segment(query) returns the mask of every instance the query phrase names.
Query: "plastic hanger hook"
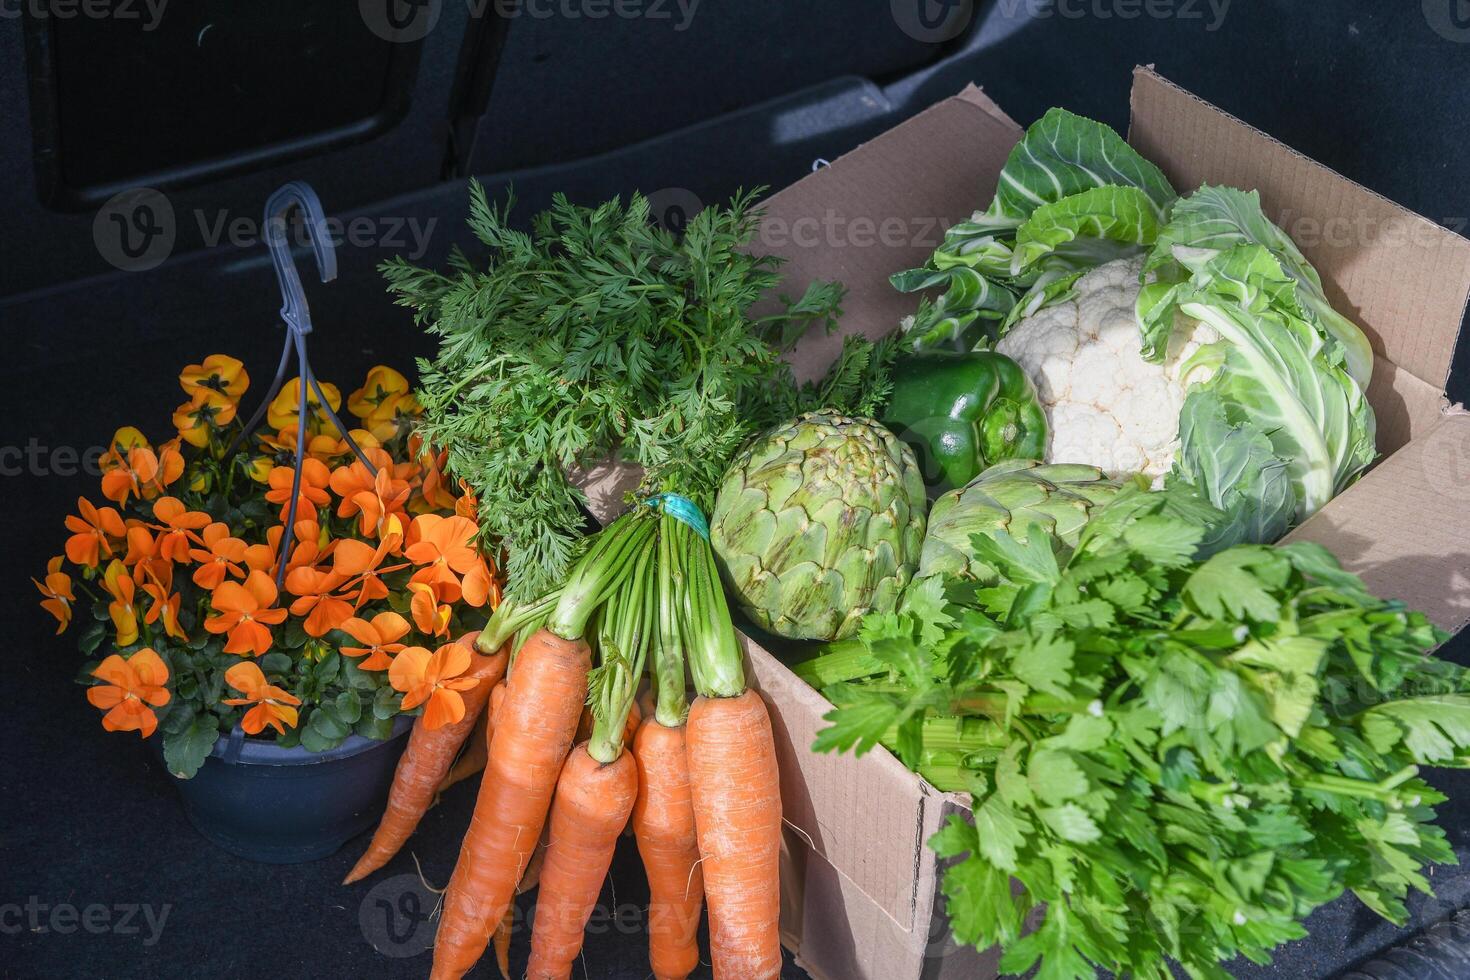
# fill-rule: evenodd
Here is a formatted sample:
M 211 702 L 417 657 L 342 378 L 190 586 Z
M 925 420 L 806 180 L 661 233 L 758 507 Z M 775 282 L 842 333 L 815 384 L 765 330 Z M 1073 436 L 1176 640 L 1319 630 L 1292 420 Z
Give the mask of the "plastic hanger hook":
M 336 278 L 337 268 L 334 242 L 328 233 L 324 211 L 318 196 L 311 186 L 301 181 L 292 181 L 277 189 L 265 203 L 265 240 L 273 262 L 283 300 L 281 316 L 293 334 L 304 335 L 312 331 L 310 314 L 302 284 L 297 271 L 286 232 L 288 215 L 293 207 L 299 207 L 303 213 L 316 259 L 321 282 L 326 283 Z

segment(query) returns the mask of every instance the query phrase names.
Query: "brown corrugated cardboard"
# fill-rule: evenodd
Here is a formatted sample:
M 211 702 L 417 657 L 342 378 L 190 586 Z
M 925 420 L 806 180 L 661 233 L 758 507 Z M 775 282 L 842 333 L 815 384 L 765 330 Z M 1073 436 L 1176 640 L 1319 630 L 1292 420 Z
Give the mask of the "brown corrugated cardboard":
M 1348 181 L 1164 80 L 1147 68 L 1135 72 L 1129 140 L 1186 192 L 1205 182 L 1259 189 L 1268 214 L 1289 230 L 1321 273 L 1333 305 L 1359 322 L 1371 338 L 1378 358 L 1369 395 L 1379 423 L 1380 465 L 1291 535 L 1324 543 L 1378 593 L 1402 599 L 1450 630 L 1470 623 L 1470 416 L 1445 408 L 1443 386 L 1470 288 L 1470 242 Z M 759 645 L 745 640 L 751 679 L 770 707 L 777 740 L 787 837 L 783 861 L 783 938 L 817 980 L 932 980 L 994 976 L 995 954 L 953 947 L 942 907 L 939 866 L 924 841 L 966 802 L 935 790 L 880 747 L 860 758 L 814 754 L 809 748 L 830 705 Z M 787 258 L 785 292 L 798 295 L 812 279 L 838 279 L 849 285 L 841 331 L 879 337 L 915 305 L 887 285 L 889 274 L 923 263 L 949 225 L 989 202 L 999 171 L 1022 130 L 977 89 L 970 87 L 771 197 L 758 248 Z M 835 355 L 841 337 L 808 336 L 791 357 L 799 378 L 820 376 Z M 602 467 L 592 483 L 600 518 L 620 510 L 622 494 L 609 488 L 629 474 Z M 908 234 L 881 235 L 884 222 Z

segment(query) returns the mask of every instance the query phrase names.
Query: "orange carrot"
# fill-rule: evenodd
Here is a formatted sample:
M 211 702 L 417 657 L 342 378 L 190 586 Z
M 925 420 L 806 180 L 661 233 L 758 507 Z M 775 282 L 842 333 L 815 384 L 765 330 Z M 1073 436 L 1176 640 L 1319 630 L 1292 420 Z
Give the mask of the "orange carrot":
M 586 742 L 573 749 L 559 777 L 551 815 L 551 840 L 541 874 L 527 977 L 531 980 L 562 980 L 570 976 L 572 964 L 581 951 L 584 929 L 600 893 L 619 836 L 627 821 L 637 795 L 637 767 L 632 756 L 624 751 L 612 763 L 603 764 L 589 754 Z
M 686 738 L 691 794 L 710 922 L 711 959 L 716 980 L 761 980 L 778 977 L 781 969 L 779 863 L 781 840 L 781 803 L 772 729 L 764 703 L 755 692 L 748 690 L 736 697 L 696 698 L 689 713 Z
M 704 890 L 691 800 L 684 727 L 665 727 L 653 716 L 640 725 L 632 745 L 639 772 L 638 798 L 631 819 L 650 888 L 649 923 L 649 953 L 653 973 L 657 980 L 684 980 L 699 962 L 697 935 Z
M 697 693 L 686 722 L 686 754 L 697 837 L 710 924 L 711 958 L 715 980 L 767 980 L 778 977 L 781 971 L 779 858 L 782 834 L 780 787 L 771 722 L 762 699 L 745 684 L 743 653 L 736 638 L 709 544 L 691 534 L 685 534 L 688 580 L 682 632 L 689 646 L 688 660 Z
M 344 884 L 355 882 L 379 869 L 392 859 L 412 834 L 424 814 L 432 804 L 438 789 L 461 747 L 483 713 L 491 691 L 505 673 L 508 653 L 503 649 L 490 656 L 471 653 L 471 665 L 464 676 L 478 678 L 480 683 L 461 694 L 466 712 L 460 721 L 429 731 L 423 715 L 416 719 L 406 747 L 396 769 L 385 812 L 366 851 L 344 879 Z M 472 649 L 473 635 L 460 641 Z
M 498 967 L 504 980 L 509 980 L 509 950 L 513 935 L 517 910 L 514 903 L 508 905 L 505 914 L 492 939 Z M 545 831 L 543 831 L 542 841 L 532 857 L 516 889 L 516 894 L 521 895 L 537 887 L 546 851 Z
M 587 688 L 591 649 L 585 640 L 567 640 L 544 628 L 528 639 L 517 655 L 492 731 L 487 765 L 476 807 L 446 894 L 434 952 L 432 978 L 458 978 L 473 967 L 503 917 L 539 839 L 558 774 L 569 749 Z
M 437 794 L 441 795 L 454 785 L 477 774 L 483 770 L 487 756 L 488 738 L 488 729 L 491 713 L 488 705 L 480 712 L 476 725 L 466 739 L 464 748 L 437 788 Z

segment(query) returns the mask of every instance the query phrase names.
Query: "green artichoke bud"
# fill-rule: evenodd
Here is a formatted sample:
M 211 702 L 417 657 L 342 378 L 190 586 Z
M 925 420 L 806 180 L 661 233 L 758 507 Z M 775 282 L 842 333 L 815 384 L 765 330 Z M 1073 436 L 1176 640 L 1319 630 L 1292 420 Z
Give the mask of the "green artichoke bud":
M 1030 526 L 1037 526 L 1060 541 L 1067 549 L 1074 548 L 1093 508 L 1109 501 L 1123 486 L 1134 483 L 1147 490 L 1147 482 L 1142 476 L 1112 481 L 1094 466 L 1079 464 L 1043 464 L 1030 460 L 1008 460 L 990 467 L 965 486 L 939 496 L 930 513 L 928 533 L 923 543 L 918 578 L 942 574 L 988 583 L 996 577 L 994 570 L 974 557 L 971 541 L 973 535 L 992 535 L 1003 529 L 1018 540 L 1027 541 Z
M 711 541 L 727 585 L 750 620 L 768 631 L 794 639 L 832 640 L 853 635 L 863 614 L 892 611 L 915 570 L 925 530 L 925 488 L 912 450 L 878 422 L 828 413 L 810 413 L 761 435 L 735 459 L 725 475 L 711 520 Z

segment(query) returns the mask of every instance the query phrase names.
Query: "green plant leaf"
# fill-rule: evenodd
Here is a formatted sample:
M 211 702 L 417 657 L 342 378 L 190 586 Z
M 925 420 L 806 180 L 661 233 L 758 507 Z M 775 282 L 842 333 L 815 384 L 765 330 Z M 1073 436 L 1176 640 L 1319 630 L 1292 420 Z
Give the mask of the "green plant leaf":
M 192 717 L 175 732 L 166 732 L 163 737 L 165 763 L 169 771 L 178 778 L 187 779 L 193 777 L 211 753 L 219 736 L 218 722 L 213 715 L 208 713 Z

